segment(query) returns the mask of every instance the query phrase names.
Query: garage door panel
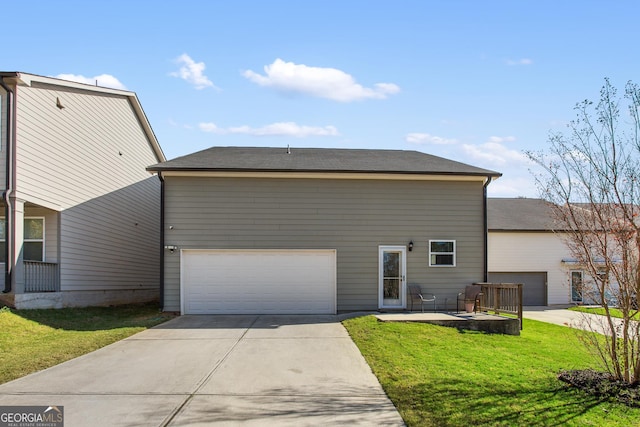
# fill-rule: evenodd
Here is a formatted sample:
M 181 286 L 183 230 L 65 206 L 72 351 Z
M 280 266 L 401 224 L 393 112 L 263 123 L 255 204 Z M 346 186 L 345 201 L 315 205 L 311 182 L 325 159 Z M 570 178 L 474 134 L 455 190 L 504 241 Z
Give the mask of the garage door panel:
M 336 308 L 336 269 L 335 251 L 327 250 L 314 250 L 268 251 L 263 250 L 233 251 L 216 250 L 200 251 L 185 250 L 182 255 L 182 275 L 183 313 L 188 314 L 320 314 L 335 313 Z
M 500 283 L 523 283 L 523 305 L 536 306 L 543 306 L 547 304 L 547 272 L 488 272 L 488 278 L 489 282 Z

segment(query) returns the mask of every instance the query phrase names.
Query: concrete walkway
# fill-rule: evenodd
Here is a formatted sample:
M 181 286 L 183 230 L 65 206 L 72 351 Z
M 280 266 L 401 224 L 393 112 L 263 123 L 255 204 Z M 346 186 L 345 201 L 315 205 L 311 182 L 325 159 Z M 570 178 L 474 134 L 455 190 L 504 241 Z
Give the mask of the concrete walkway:
M 83 426 L 219 426 L 245 425 L 256 426 L 376 425 L 403 426 L 403 421 L 336 316 L 182 316 L 164 324 L 70 361 L 0 386 L 0 406 L 23 405 L 64 406 L 65 427 Z

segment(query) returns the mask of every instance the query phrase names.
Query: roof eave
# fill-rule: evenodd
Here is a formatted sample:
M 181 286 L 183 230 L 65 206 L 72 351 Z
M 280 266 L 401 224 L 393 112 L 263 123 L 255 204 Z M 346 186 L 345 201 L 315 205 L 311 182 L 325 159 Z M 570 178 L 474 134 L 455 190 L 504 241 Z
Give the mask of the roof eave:
M 360 171 L 331 171 L 313 170 L 309 171 L 297 170 L 263 170 L 251 169 L 241 170 L 235 169 L 231 170 L 215 169 L 190 169 L 186 168 L 178 169 L 149 166 L 146 170 L 153 174 L 158 173 L 166 177 L 170 176 L 197 177 L 234 178 L 267 178 L 290 179 L 359 179 L 402 180 L 438 180 L 487 182 L 490 178 L 485 174 L 425 173 L 417 173 L 377 171 L 366 172 Z
M 154 165 L 146 168 L 147 171 L 154 172 L 170 172 L 209 173 L 213 172 L 230 173 L 305 173 L 346 174 L 377 174 L 412 175 L 458 176 L 489 177 L 496 179 L 502 176 L 503 174 L 487 171 L 487 173 L 481 172 L 447 172 L 404 171 L 382 170 L 359 170 L 305 169 L 277 169 L 255 168 L 221 168 L 175 167 L 165 167 Z

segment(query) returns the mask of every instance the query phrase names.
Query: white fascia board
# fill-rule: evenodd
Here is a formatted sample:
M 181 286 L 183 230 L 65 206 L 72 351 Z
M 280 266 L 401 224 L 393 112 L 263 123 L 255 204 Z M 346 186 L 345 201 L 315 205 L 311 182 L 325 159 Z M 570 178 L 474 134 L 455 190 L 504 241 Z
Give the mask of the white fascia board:
M 294 172 L 228 171 L 170 171 L 164 170 L 160 172 L 163 177 L 206 177 L 229 178 L 268 178 L 291 179 L 341 179 L 364 180 L 390 180 L 413 181 L 466 181 L 487 182 L 487 176 L 459 175 L 437 174 L 405 174 L 383 173 L 359 173 L 327 172 Z M 159 171 L 149 171 L 154 175 Z

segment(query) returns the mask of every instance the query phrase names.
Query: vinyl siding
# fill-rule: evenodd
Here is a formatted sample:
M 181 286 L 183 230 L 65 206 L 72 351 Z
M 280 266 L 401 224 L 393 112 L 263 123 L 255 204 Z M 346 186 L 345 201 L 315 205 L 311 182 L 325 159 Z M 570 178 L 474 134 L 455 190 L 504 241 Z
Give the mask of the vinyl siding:
M 398 181 L 309 179 L 279 179 L 166 177 L 165 191 L 165 243 L 184 249 L 337 249 L 337 290 L 338 311 L 378 309 L 378 246 L 383 245 L 406 245 L 410 240 L 414 240 L 414 250 L 407 253 L 407 282 L 421 284 L 426 291 L 433 292 L 440 298 L 449 298 L 449 303 L 453 308 L 456 294 L 467 284 L 483 280 L 483 245 L 482 182 Z M 453 239 L 457 241 L 457 268 L 428 268 L 428 239 Z M 179 254 L 165 251 L 165 310 L 179 310 Z
M 561 260 L 569 256 L 568 250 L 558 234 L 551 232 L 489 232 L 488 246 L 489 262 L 489 272 L 547 272 L 547 304 L 570 304 L 570 297 L 568 269 L 562 265 Z
M 63 254 L 61 266 L 61 283 L 63 291 L 96 290 L 147 289 L 159 287 L 159 211 L 159 180 L 155 177 L 148 177 L 146 180 L 61 212 L 61 253 Z
M 7 134 L 7 92 L 0 86 L 0 190 L 6 190 L 6 152 L 7 142 L 6 138 Z
M 150 177 L 145 168 L 158 160 L 128 98 L 124 96 L 98 93 L 34 82 L 31 87 L 18 86 L 17 195 L 30 202 L 60 212 L 60 257 L 61 289 L 65 291 L 138 289 L 157 288 L 159 284 L 158 252 L 159 248 L 159 180 L 155 177 Z M 56 97 L 64 105 L 64 109 L 56 108 Z
M 19 174 L 16 186 L 23 198 L 53 209 L 63 210 L 147 178 L 146 166 L 158 161 L 128 99 L 124 96 L 110 95 L 34 83 L 32 87 L 18 86 L 18 134 L 17 167 Z M 66 108 L 60 110 L 56 106 L 57 97 Z

